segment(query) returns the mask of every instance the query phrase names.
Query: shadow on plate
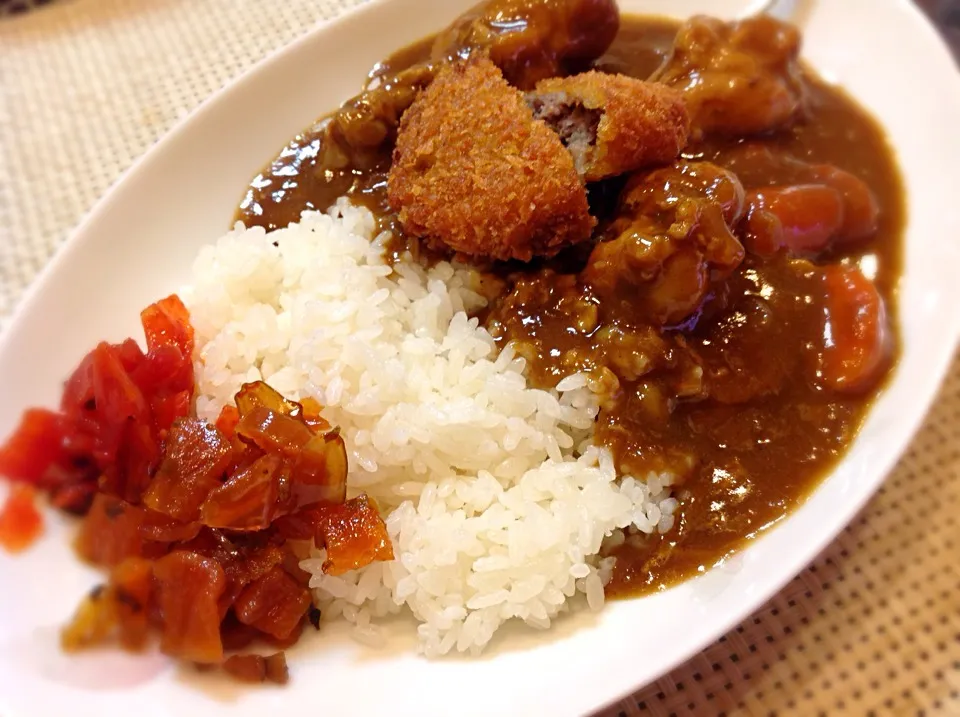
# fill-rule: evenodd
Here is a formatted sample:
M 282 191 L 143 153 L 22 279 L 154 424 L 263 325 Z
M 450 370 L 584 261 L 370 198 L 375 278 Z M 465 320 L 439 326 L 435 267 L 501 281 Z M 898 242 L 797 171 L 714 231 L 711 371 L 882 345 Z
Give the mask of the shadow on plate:
M 355 663 L 381 661 L 394 664 L 399 656 L 411 660 L 428 660 L 417 652 L 417 623 L 412 617 L 396 616 L 378 622 L 387 637 L 382 647 L 367 646 L 354 640 L 351 635 L 351 625 L 341 621 L 322 623 L 320 631 L 315 633 L 308 627 L 298 643 L 286 651 L 291 683 L 309 679 L 316 674 L 322 674 L 323 664 L 332 660 Z M 468 653 L 455 653 L 433 659 L 438 662 L 461 661 L 489 661 L 508 653 L 539 649 L 551 643 L 571 638 L 580 631 L 595 627 L 601 614 L 584 609 L 560 615 L 547 631 L 534 629 L 517 620 L 512 620 L 499 629 L 491 642 L 479 656 L 473 656 Z M 176 679 L 190 689 L 202 692 L 205 696 L 218 702 L 227 704 L 235 702 L 250 690 L 271 689 L 270 685 L 247 685 L 233 680 L 223 673 L 200 670 L 188 665 L 178 665 Z

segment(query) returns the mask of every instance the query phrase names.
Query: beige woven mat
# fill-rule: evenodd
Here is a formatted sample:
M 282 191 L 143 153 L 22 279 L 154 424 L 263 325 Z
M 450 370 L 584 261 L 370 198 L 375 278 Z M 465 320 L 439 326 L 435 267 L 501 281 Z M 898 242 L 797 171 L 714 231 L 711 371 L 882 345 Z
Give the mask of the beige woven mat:
M 769 604 L 699 656 L 609 711 L 606 715 L 709 715 L 960 714 L 960 366 L 958 362 L 921 434 L 879 495 L 831 548 Z M 0 21 L 0 318 L 10 313 L 22 291 L 83 214 L 130 163 L 198 102 L 270 51 L 295 37 L 316 21 L 336 15 L 359 0 L 61 0 L 36 11 Z

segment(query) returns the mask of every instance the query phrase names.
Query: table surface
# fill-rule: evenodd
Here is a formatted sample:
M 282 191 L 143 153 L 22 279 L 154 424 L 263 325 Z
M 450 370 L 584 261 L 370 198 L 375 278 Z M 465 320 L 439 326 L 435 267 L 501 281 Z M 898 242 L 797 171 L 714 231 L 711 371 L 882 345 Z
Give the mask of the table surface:
M 885 485 L 853 524 L 807 569 L 759 611 L 687 663 L 604 713 L 604 717 L 713 715 L 960 714 L 960 570 L 956 558 L 960 540 L 960 360 L 954 366 L 922 431 Z M 200 101 L 275 48 L 295 38 L 316 21 L 336 16 L 360 0 L 288 0 L 279 4 L 257 0 L 0 0 L 0 283 L 0 321 L 8 317 L 25 288 L 78 221 L 122 171 Z M 928 0 L 922 3 L 960 51 L 960 1 Z

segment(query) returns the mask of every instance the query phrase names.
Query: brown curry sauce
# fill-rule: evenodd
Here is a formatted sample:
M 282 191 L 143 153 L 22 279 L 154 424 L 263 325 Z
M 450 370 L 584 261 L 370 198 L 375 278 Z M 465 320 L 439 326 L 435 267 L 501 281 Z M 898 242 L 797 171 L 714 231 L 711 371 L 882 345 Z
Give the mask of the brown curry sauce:
M 614 551 L 618 559 L 608 596 L 628 596 L 668 586 L 709 568 L 796 508 L 835 466 L 854 437 L 882 381 L 861 395 L 839 395 L 816 386 L 802 369 L 811 359 L 811 338 L 822 332 L 822 296 L 782 258 L 764 259 L 749 256 L 732 275 L 715 288 L 693 320 L 663 332 L 634 322 L 629 301 L 601 301 L 575 279 L 586 257 L 575 249 L 546 264 L 496 266 L 491 270 L 511 292 L 495 297 L 483 320 L 502 344 L 513 340 L 529 362 L 529 378 L 537 385 L 552 386 L 573 368 L 601 368 L 607 362 L 649 354 L 661 362 L 657 369 L 620 384 L 620 390 L 604 405 L 596 425 L 596 441 L 611 448 L 621 472 L 643 476 L 650 470 L 669 470 L 682 476 L 674 491 L 680 502 L 674 527 L 663 536 L 632 536 Z M 759 138 L 693 142 L 682 155 L 688 160 L 708 160 L 734 171 L 747 189 L 791 181 L 788 170 L 763 156 L 787 154 L 810 164 L 832 164 L 859 177 L 871 188 L 881 209 L 878 231 L 868 240 L 819 261 L 860 263 L 883 297 L 896 344 L 896 288 L 901 269 L 901 240 L 904 215 L 903 190 L 895 161 L 880 126 L 846 94 L 806 72 L 806 118 L 790 129 Z M 345 193 L 372 210 L 383 227 L 403 236 L 386 200 L 387 150 L 365 170 L 319 171 L 317 159 L 322 133 L 316 126 L 293 140 L 251 184 L 238 210 L 238 220 L 272 229 L 297 221 L 303 209 L 324 210 Z M 624 16 L 614 45 L 593 66 L 646 79 L 667 55 L 679 24 L 667 20 Z M 684 371 L 692 355 L 739 365 L 745 383 L 770 381 L 776 389 L 727 404 L 712 400 L 684 400 Z M 430 57 L 431 37 L 393 55 L 371 71 L 367 85 Z M 623 182 L 615 179 L 591 187 L 591 204 L 603 225 Z M 399 239 L 398 248 L 417 248 L 416 242 Z

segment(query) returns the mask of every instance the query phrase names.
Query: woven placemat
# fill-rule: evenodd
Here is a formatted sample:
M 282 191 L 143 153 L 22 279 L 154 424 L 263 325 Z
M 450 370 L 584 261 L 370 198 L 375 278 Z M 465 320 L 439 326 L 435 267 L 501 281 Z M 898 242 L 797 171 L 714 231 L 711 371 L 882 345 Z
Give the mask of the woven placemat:
M 960 517 L 960 365 L 957 361 L 925 426 L 890 479 L 864 512 L 816 562 L 767 605 L 700 655 L 604 714 L 614 716 L 909 714 L 960 715 Z M 315 22 L 335 16 L 360 0 L 54 0 L 0 0 L 0 317 L 8 317 L 25 288 L 84 213 L 132 161 L 201 100 L 275 48 L 301 34 Z M 935 9 L 947 19 L 956 3 L 940 2 Z

